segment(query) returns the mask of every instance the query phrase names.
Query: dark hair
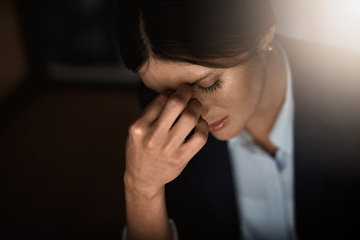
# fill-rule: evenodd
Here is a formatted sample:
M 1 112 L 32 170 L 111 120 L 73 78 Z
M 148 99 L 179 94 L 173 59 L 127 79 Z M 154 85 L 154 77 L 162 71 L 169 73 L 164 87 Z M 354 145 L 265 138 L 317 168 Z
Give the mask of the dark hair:
M 147 61 L 150 56 L 162 59 L 176 61 L 182 61 L 210 67 L 226 68 L 240 64 L 255 56 L 260 52 L 265 35 L 275 23 L 275 19 L 272 7 L 268 0 L 146 0 L 130 0 L 133 2 L 126 5 L 118 4 L 118 18 L 117 33 L 120 50 L 126 67 L 136 72 Z

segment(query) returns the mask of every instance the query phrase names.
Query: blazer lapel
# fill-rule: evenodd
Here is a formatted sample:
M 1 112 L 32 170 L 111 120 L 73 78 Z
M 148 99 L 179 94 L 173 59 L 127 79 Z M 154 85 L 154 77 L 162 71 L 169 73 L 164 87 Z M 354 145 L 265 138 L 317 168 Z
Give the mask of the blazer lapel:
M 230 235 L 239 240 L 239 227 L 238 210 L 235 198 L 233 180 L 228 151 L 226 142 L 217 140 L 210 133 L 208 141 L 204 148 L 190 161 L 186 172 L 187 176 L 191 181 L 195 190 L 201 197 L 207 201 L 210 207 L 209 212 L 217 221 L 224 233 L 231 233 Z

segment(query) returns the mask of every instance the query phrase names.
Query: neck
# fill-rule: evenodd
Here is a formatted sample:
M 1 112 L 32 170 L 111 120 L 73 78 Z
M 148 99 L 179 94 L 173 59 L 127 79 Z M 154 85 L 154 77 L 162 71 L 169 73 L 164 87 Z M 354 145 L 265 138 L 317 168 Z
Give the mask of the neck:
M 257 109 L 246 125 L 246 129 L 253 137 L 255 141 L 267 151 L 272 154 L 276 154 L 277 148 L 271 142 L 269 136 L 275 122 L 285 99 L 286 89 L 286 67 L 284 58 L 278 46 L 275 45 L 269 56 L 266 69 L 266 82 L 264 87 L 263 94 Z

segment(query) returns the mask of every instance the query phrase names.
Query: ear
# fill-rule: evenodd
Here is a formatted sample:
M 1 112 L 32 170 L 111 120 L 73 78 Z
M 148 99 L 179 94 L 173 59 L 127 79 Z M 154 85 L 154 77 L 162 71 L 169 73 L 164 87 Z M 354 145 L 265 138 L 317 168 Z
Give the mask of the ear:
M 261 42 L 261 50 L 268 50 L 269 48 L 270 47 L 275 35 L 276 26 L 274 24 L 267 32 L 264 36 L 263 40 Z

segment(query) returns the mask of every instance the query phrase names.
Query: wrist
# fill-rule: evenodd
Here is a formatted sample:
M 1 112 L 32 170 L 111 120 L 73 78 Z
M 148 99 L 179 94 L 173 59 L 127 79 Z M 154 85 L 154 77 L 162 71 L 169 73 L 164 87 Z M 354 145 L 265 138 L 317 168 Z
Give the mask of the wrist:
M 125 194 L 126 216 L 128 233 L 129 239 L 171 239 L 171 233 L 169 227 L 165 198 L 165 188 L 163 187 L 154 193 L 148 189 L 145 191 L 132 184 L 124 176 L 125 188 Z
M 124 180 L 125 194 L 128 197 L 134 197 L 138 199 L 150 200 L 151 199 L 158 197 L 164 197 L 165 195 L 165 185 L 161 186 L 151 186 L 147 185 L 145 186 L 142 184 L 138 184 L 137 181 L 134 181 L 134 178 L 130 176 L 131 175 L 125 172 L 124 176 Z

